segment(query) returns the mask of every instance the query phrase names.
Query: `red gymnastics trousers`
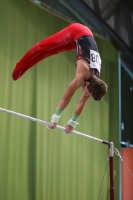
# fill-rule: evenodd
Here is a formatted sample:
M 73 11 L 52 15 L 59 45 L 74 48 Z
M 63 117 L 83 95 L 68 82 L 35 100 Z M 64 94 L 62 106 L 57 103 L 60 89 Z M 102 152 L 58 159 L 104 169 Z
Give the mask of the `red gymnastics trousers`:
M 52 55 L 65 51 L 76 49 L 76 45 L 75 41 L 80 37 L 86 35 L 93 36 L 92 33 L 89 28 L 81 24 L 75 23 L 73 24 L 72 24 L 62 30 L 43 40 L 34 45 L 23 57 L 20 61 L 17 62 L 12 74 L 12 76 L 13 80 L 17 80 L 19 78 L 29 69 L 40 61 Z

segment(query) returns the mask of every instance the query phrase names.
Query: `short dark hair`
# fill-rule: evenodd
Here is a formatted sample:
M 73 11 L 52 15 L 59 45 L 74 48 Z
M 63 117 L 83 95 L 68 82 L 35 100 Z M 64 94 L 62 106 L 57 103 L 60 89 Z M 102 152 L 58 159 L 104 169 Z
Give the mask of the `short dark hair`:
M 91 93 L 94 100 L 101 100 L 103 97 L 107 92 L 107 84 L 102 80 L 95 76 L 93 76 L 89 79 L 88 80 L 89 84 L 90 83 L 87 87 L 90 93 Z

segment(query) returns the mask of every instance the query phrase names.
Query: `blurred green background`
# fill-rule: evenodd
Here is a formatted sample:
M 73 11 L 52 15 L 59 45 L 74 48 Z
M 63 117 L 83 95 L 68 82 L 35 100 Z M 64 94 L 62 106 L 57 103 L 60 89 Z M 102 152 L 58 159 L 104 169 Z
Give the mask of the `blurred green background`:
M 92 140 L 72 134 L 66 135 L 60 130 L 49 130 L 43 125 L 21 118 L 1 112 L 0 115 L 0 200 L 97 200 L 107 160 L 108 148 L 107 146 Z M 61 53 L 43 60 L 25 74 L 16 82 L 13 81 L 11 75 L 17 61 L 37 42 L 67 26 L 68 23 L 26 1 L 9 0 L 11 1 L 0 1 L 0 107 L 15 111 L 20 113 L 47 121 L 49 121 L 57 106 L 58 102 L 63 95 L 68 85 L 75 75 L 75 51 Z M 95 37 L 102 60 L 102 65 L 101 78 L 108 83 L 108 93 L 102 101 L 96 102 L 92 99 L 90 99 L 82 115 L 79 119 L 80 126 L 75 127 L 77 131 L 96 137 L 114 142 L 115 146 L 119 149 L 119 121 L 118 90 L 118 52 L 108 41 Z M 64 111 L 58 125 L 64 126 L 71 117 L 82 92 L 80 88 L 75 94 L 69 105 Z M 115 156 L 114 165 L 115 198 L 119 200 L 119 159 Z M 99 200 L 105 200 L 109 199 L 109 166 L 104 179 L 104 180 Z

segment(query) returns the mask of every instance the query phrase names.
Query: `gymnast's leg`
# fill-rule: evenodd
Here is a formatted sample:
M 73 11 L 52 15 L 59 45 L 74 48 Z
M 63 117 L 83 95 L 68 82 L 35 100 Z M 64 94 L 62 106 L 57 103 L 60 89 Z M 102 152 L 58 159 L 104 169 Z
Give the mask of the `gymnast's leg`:
M 35 58 L 31 60 L 31 63 L 29 63 L 26 59 L 25 61 L 26 63 L 24 64 L 20 63 L 19 66 L 20 66 L 20 64 L 23 66 L 21 67 L 18 67 L 18 62 L 14 70 L 12 75 L 14 80 L 16 80 L 22 76 L 27 70 L 40 61 L 49 56 L 55 55 L 56 54 L 60 52 L 66 51 L 73 50 L 73 44 L 71 45 L 72 44 L 68 44 L 66 45 L 61 47 L 53 50 L 47 51 L 47 52 L 44 56 L 44 52 L 43 52 L 38 55 L 34 57 Z M 24 65 L 26 67 L 24 68 L 23 68 Z M 33 60 L 34 64 L 32 62 Z
M 25 54 L 21 60 L 17 62 L 16 66 L 13 71 L 12 76 L 14 80 L 16 80 L 22 76 L 25 72 L 37 63 L 42 60 L 49 56 L 56 54 L 60 52 L 67 51 L 74 49 L 75 49 L 75 46 L 73 42 L 72 44 L 72 40 L 71 35 L 69 31 L 69 26 L 64 29 L 45 39 L 41 41 L 36 44 Z

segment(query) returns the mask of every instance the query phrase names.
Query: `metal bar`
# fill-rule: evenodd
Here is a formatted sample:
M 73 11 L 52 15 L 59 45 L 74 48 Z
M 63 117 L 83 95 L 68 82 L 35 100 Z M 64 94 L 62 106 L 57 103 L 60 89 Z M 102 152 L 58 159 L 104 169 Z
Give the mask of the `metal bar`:
M 74 22 L 73 19 L 72 19 L 58 10 L 59 9 L 54 8 L 54 7 L 47 4 L 38 0 L 26 0 L 29 2 L 37 6 L 53 15 L 54 15 L 59 18 L 63 20 L 68 22 L 69 23 L 73 23 Z
M 95 12 L 100 16 L 101 16 L 101 10 L 100 9 L 98 0 L 94 0 L 92 1 Z
M 110 200 L 114 200 L 114 181 L 113 168 L 113 164 L 114 150 L 114 146 L 113 142 L 110 143 L 109 152 L 109 156 L 110 170 Z
M 0 108 L 0 111 L 8 113 L 14 115 L 24 118 L 25 118 L 32 121 L 47 125 L 51 123 L 49 122 L 48 122 L 35 118 L 22 114 L 9 110 L 2 108 Z M 110 145 L 110 142 L 103 140 L 100 139 L 89 135 L 84 134 L 80 132 L 74 130 L 72 133 L 85 137 L 90 139 L 95 140 L 104 144 L 109 145 Z M 57 125 L 56 128 L 57 128 L 64 131 L 65 129 L 64 127 Z
M 125 19 L 127 30 L 129 41 L 130 46 L 132 49 L 133 45 L 133 36 L 132 38 L 133 34 L 132 23 L 130 15 L 130 12 L 127 2 L 124 1 L 123 7 L 125 15 Z
M 106 12 L 103 16 L 102 18 L 106 21 L 114 14 L 117 9 L 118 12 L 118 7 L 120 6 L 123 1 L 124 0 L 120 0 L 115 3 L 111 5 L 113 6 L 109 6 L 109 4 L 107 1 L 106 7 L 104 9 Z M 103 10 L 102 12 L 104 12 Z
M 133 148 L 133 144 L 131 144 L 127 142 L 121 141 L 120 144 L 126 146 L 124 147 L 129 147 Z
M 123 68 L 132 79 L 133 79 L 133 72 L 129 69 L 131 69 L 131 63 L 129 64 L 128 62 L 128 65 L 126 61 L 124 61 L 123 57 L 121 60 L 121 64 Z M 129 66 L 130 66 L 130 67 L 129 68 Z

